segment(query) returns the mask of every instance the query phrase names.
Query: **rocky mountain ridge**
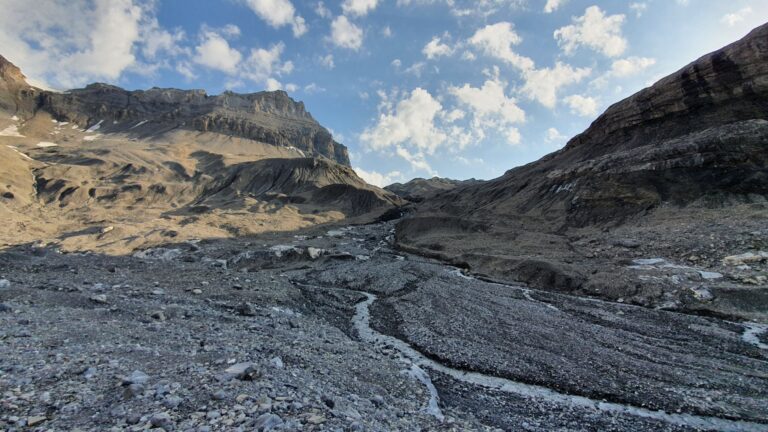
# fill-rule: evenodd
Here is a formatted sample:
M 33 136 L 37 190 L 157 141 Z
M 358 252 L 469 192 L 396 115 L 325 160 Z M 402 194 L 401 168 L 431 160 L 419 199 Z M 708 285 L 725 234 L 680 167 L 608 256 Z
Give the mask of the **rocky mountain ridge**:
M 6 88 L 17 100 L 14 113 L 20 116 L 31 116 L 38 111 L 48 112 L 58 121 L 75 123 L 85 129 L 99 125 L 100 130 L 110 133 L 127 133 L 140 136 L 156 135 L 180 129 L 238 137 L 276 146 L 297 148 L 308 156 L 326 157 L 349 167 L 349 156 L 346 147 L 334 140 L 330 132 L 316 121 L 301 102 L 294 101 L 283 90 L 243 94 L 228 92 L 218 95 L 209 95 L 203 90 L 187 90 L 154 88 L 147 90 L 128 91 L 116 86 L 100 83 L 91 84 L 82 89 L 75 89 L 60 93 L 30 88 L 25 82 L 20 70 L 0 56 L 0 67 L 3 71 L 3 81 L 14 83 Z

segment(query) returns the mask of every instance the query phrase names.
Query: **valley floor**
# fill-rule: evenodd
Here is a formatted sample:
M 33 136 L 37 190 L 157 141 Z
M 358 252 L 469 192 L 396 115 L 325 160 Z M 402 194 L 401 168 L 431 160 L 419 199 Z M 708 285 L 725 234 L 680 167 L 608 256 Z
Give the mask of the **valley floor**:
M 552 293 L 480 280 L 445 264 L 397 251 L 393 246 L 393 224 L 381 224 L 268 235 L 245 239 L 184 242 L 127 256 L 68 254 L 27 245 L 0 251 L 0 430 L 142 430 L 149 428 L 198 431 L 235 430 L 501 430 L 768 431 L 768 327 Z

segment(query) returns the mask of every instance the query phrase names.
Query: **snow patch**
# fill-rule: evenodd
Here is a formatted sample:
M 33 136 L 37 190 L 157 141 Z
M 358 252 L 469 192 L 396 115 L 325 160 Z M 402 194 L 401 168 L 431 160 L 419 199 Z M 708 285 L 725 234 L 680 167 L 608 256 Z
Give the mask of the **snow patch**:
M 11 117 L 11 120 L 16 121 L 17 121 L 20 119 L 15 115 Z
M 101 134 L 95 134 L 97 135 L 92 135 L 84 137 L 83 140 L 86 141 L 94 141 L 102 136 Z
M 89 128 L 84 132 L 89 133 L 91 133 L 96 131 L 100 129 L 103 122 L 103 120 L 100 120 L 99 122 Z
M 7 147 L 14 151 L 23 157 L 28 160 L 34 160 L 26 154 L 18 150 L 18 148 L 14 146 L 8 145 Z
M 130 128 L 133 129 L 138 127 L 148 122 L 148 120 L 142 120 L 135 125 Z
M 0 136 L 17 137 L 25 137 L 19 133 L 18 130 L 18 126 L 14 125 L 11 125 L 4 129 L 4 130 L 0 131 Z
M 36 144 L 37 147 L 43 148 L 54 147 L 58 146 L 58 144 L 50 142 L 46 142 L 44 141 Z

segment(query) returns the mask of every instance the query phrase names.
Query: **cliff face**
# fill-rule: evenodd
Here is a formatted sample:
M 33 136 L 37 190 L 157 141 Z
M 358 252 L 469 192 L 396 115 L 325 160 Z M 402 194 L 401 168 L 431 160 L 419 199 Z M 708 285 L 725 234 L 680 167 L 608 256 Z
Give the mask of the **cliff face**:
M 245 138 L 277 146 L 298 148 L 309 156 L 322 156 L 348 166 L 349 158 L 346 147 L 334 141 L 330 133 L 315 120 L 305 108 L 303 103 L 295 101 L 282 91 L 241 94 L 228 92 L 211 97 L 202 90 L 186 90 L 153 88 L 145 91 L 127 91 L 118 87 L 104 84 L 92 84 L 83 89 L 72 90 L 65 93 L 44 93 L 40 96 L 39 109 L 47 111 L 59 120 L 73 122 L 87 128 L 103 120 L 106 128 L 121 129 L 109 125 L 115 122 L 125 125 L 135 133 L 158 133 L 179 128 Z

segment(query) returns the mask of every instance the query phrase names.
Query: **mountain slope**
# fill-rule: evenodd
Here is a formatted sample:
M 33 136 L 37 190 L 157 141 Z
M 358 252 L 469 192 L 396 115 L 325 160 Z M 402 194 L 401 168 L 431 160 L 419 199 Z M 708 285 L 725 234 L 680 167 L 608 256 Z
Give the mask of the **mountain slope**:
M 9 245 L 32 241 L 54 242 L 66 250 L 97 250 L 116 254 L 164 243 L 199 238 L 226 237 L 296 229 L 353 218 L 361 222 L 372 220 L 402 202 L 397 196 L 363 182 L 350 167 L 346 148 L 333 140 L 329 132 L 314 120 L 301 102 L 295 102 L 283 92 L 264 92 L 246 95 L 230 93 L 210 97 L 203 92 L 163 89 L 131 92 L 101 83 L 59 94 L 30 87 L 19 69 L 0 57 L 0 145 L 8 155 L 0 160 L 0 211 L 12 229 L 0 230 L 0 244 Z
M 401 223 L 397 238 L 402 247 L 448 258 L 493 276 L 526 282 L 543 288 L 596 295 L 651 305 L 666 304 L 708 310 L 744 310 L 740 300 L 721 298 L 681 305 L 681 298 L 691 292 L 665 278 L 661 283 L 648 283 L 625 264 L 633 258 L 665 256 L 676 262 L 705 254 L 696 264 L 718 269 L 724 255 L 765 247 L 758 219 L 766 216 L 765 205 L 768 194 L 768 26 L 761 26 L 740 41 L 704 57 L 646 89 L 614 105 L 561 150 L 528 165 L 510 170 L 498 179 L 445 192 L 423 203 L 414 217 Z M 753 242 L 741 231 L 755 226 L 758 238 Z M 741 281 L 753 277 L 733 271 L 731 280 Z M 705 245 L 701 233 L 711 234 L 713 240 Z M 720 221 L 720 230 L 712 230 L 711 221 Z M 724 278 L 706 285 L 727 285 Z M 619 266 L 618 275 L 609 268 Z

